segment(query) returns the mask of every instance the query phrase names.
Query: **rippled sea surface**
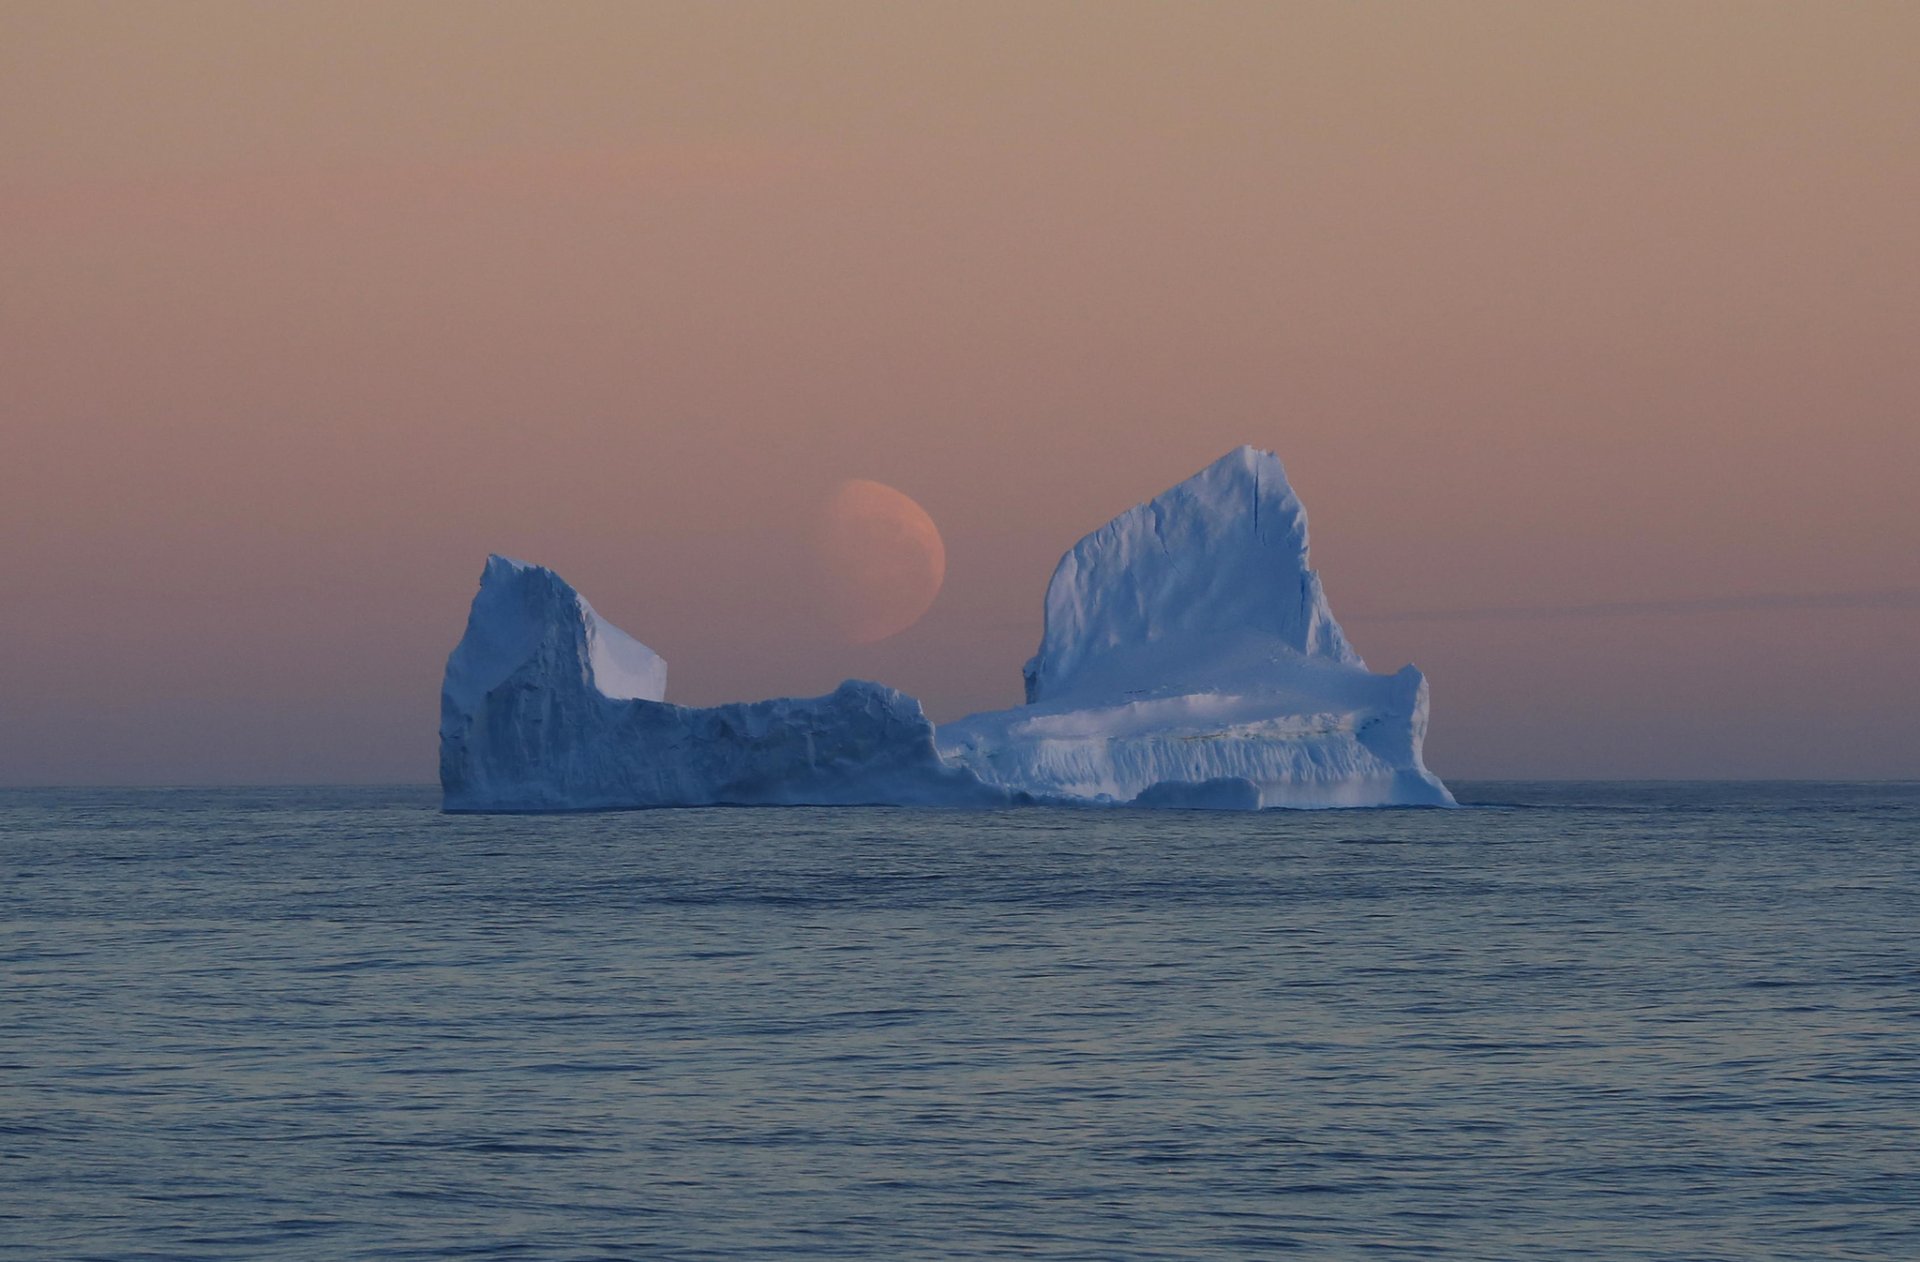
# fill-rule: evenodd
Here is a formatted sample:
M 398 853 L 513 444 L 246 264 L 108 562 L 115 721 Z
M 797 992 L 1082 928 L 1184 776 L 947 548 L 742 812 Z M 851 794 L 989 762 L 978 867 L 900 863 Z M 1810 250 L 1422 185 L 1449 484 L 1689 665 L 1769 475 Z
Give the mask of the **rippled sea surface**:
M 429 790 L 23 791 L 0 793 L 0 1255 L 25 1258 L 1230 1258 L 1771 1259 L 1920 1257 L 1920 785 L 1460 785 L 1477 810 L 1235 814 L 1102 811 L 723 810 L 510 818 L 442 817 Z

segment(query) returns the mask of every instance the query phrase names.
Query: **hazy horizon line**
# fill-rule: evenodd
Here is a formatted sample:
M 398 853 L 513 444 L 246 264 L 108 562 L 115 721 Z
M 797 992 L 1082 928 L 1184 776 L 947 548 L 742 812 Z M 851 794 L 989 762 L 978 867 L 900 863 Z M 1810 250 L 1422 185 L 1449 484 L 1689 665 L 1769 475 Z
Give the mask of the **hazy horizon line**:
M 1664 616 L 1727 612 L 1758 612 L 1776 610 L 1920 610 L 1920 588 L 1889 588 L 1849 592 L 1803 593 L 1761 593 L 1722 596 L 1581 603 L 1486 606 L 1451 609 L 1427 609 L 1347 614 L 1342 621 L 1361 622 L 1427 622 L 1431 621 L 1538 620 L 1591 617 Z
M 442 792 L 442 786 L 436 781 L 343 780 L 302 782 L 262 781 L 161 781 L 0 783 L 0 794 L 63 792 L 242 792 L 340 790 Z M 1483 775 L 1448 775 L 1449 785 L 1773 785 L 1847 785 L 1880 786 L 1920 785 L 1920 776 L 1829 776 L 1807 777 L 1759 776 L 1509 776 Z M 716 803 L 690 807 L 628 807 L 499 812 L 495 814 L 542 816 L 628 814 L 668 810 L 783 810 L 780 805 Z M 1264 813 L 1336 814 L 1357 811 L 1422 811 L 1436 808 L 1385 805 L 1365 807 L 1300 808 L 1296 807 L 1265 808 Z M 867 810 L 938 810 L 946 809 L 878 804 L 850 804 L 832 809 Z M 1081 805 L 1027 808 L 1085 811 Z M 1482 802 L 1461 804 L 1465 807 L 1501 806 L 1505 803 Z M 1121 804 L 1111 809 L 1147 809 Z

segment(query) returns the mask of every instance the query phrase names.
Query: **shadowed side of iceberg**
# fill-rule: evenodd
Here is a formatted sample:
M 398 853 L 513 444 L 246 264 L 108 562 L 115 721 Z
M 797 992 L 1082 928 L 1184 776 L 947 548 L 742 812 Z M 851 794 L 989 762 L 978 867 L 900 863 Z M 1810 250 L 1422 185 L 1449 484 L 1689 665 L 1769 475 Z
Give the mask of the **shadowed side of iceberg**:
M 534 812 L 708 805 L 1005 804 L 1009 795 L 944 762 L 935 749 L 933 728 L 915 699 L 883 685 L 849 680 L 829 695 L 693 708 L 665 703 L 666 664 L 643 645 L 607 623 L 560 576 L 545 568 L 493 556 L 487 563 L 463 639 L 449 658 L 442 697 L 440 767 L 445 809 L 452 812 Z

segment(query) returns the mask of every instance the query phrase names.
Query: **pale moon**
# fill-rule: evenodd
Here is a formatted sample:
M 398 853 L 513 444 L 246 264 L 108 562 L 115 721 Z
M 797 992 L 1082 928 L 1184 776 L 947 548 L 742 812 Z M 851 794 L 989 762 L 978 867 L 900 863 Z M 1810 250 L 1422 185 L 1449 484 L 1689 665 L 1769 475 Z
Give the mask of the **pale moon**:
M 943 584 L 946 560 L 943 541 L 933 520 L 916 501 L 896 489 L 875 481 L 856 479 L 841 483 L 825 504 L 814 535 L 825 578 L 828 616 L 850 640 L 862 644 L 880 641 L 911 627 L 928 611 Z

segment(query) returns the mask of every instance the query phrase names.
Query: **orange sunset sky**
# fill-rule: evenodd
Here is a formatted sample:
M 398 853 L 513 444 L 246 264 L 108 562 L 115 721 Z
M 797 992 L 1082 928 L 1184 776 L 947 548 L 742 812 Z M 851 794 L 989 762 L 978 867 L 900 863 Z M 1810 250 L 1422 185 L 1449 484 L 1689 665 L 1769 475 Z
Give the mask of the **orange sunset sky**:
M 1908 3 L 728 3 L 0 3 L 0 783 L 431 780 L 440 671 L 488 551 L 550 564 L 671 664 L 670 698 L 693 703 L 825 691 L 843 677 L 877 678 L 919 695 L 937 720 L 1017 701 L 1051 566 L 1077 537 L 1244 441 L 1279 452 L 1313 518 L 1315 560 L 1336 613 L 1376 671 L 1417 661 L 1434 691 L 1428 762 L 1442 777 L 1920 777 L 1920 5 Z M 893 485 L 923 504 L 945 537 L 946 587 L 917 626 L 876 644 L 851 644 L 823 611 L 805 543 L 822 502 L 851 477 Z

